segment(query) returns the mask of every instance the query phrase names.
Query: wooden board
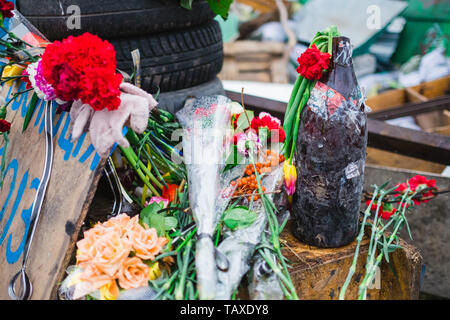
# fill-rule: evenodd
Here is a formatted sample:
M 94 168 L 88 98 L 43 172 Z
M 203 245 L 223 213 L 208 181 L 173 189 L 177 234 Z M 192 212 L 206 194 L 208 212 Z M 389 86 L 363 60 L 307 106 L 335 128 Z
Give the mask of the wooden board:
M 285 48 L 285 44 L 281 43 L 269 41 L 243 40 L 238 41 L 230 42 L 224 44 L 224 56 L 236 56 L 242 54 L 252 55 L 251 54 L 263 53 L 271 55 L 283 55 Z
M 64 276 L 66 267 L 78 233 L 94 194 L 103 163 L 90 142 L 89 135 L 83 134 L 77 142 L 70 142 L 70 118 L 67 112 L 54 116 L 54 152 L 53 169 L 28 260 L 27 273 L 33 285 L 32 299 L 48 299 L 56 297 L 56 285 Z M 11 122 L 10 141 L 6 155 L 6 167 L 4 185 L 0 193 L 0 299 L 9 299 L 7 287 L 10 280 L 21 268 L 24 243 L 30 222 L 31 207 L 42 175 L 45 153 L 44 126 L 44 101 L 39 101 L 27 130 L 22 134 L 23 120 L 32 95 L 29 91 L 8 106 L 7 120 Z M 17 88 L 5 87 L 2 94 L 7 100 Z M 3 156 L 3 139 L 0 139 L 0 156 Z M 17 90 L 24 91 L 24 83 Z M 56 110 L 55 104 L 52 111 Z

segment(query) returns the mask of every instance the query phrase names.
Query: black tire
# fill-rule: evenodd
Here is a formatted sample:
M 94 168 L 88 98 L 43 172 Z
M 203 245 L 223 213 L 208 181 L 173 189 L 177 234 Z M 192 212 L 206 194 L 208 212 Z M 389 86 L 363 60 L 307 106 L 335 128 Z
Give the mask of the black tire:
M 133 66 L 131 51 L 139 48 L 140 54 L 141 76 L 141 86 L 145 91 L 154 92 L 159 88 L 162 93 L 192 87 L 212 80 L 221 70 L 223 63 L 223 47 L 221 31 L 217 21 L 213 20 L 204 25 L 182 30 L 151 35 L 114 39 L 110 40 L 117 52 L 117 68 L 131 74 Z
M 17 9 L 23 15 L 51 41 L 60 40 L 70 35 L 79 35 L 85 32 L 93 33 L 104 39 L 154 33 L 190 27 L 203 24 L 215 17 L 206 0 L 194 0 L 191 11 L 181 7 L 178 0 L 60 0 L 17 0 Z M 81 12 L 80 19 L 80 29 L 68 29 L 67 22 L 72 13 L 67 13 L 67 8 L 73 5 L 79 6 Z
M 160 94 L 157 99 L 158 101 L 158 108 L 169 111 L 174 114 L 183 107 L 185 102 L 187 98 L 191 97 L 195 97 L 217 95 L 225 95 L 225 91 L 221 82 L 218 78 L 213 79 L 213 80 L 200 85 L 189 88 Z

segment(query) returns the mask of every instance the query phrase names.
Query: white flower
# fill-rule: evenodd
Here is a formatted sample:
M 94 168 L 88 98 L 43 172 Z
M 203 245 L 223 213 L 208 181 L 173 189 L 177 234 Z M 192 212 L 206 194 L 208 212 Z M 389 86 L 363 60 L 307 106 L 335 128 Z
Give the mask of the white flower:
M 247 133 L 243 133 L 238 136 L 237 147 L 238 152 L 246 156 L 248 155 L 249 150 L 253 149 L 253 151 L 258 151 L 262 146 L 259 140 L 259 138 L 257 134 L 256 134 L 251 130 L 250 129 Z
M 230 111 L 231 114 L 234 115 L 240 114 L 245 111 L 244 110 L 243 107 L 238 103 L 236 102 L 232 102 L 227 105 L 227 106 Z

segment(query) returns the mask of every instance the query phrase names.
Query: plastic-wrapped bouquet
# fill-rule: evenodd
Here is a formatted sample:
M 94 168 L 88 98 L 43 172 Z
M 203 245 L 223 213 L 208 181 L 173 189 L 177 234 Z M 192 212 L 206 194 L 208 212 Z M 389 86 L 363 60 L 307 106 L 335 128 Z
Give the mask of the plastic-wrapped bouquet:
M 100 299 L 112 300 L 116 299 L 121 291 L 143 287 L 148 287 L 148 281 L 158 278 L 160 274 L 158 262 L 153 262 L 167 243 L 167 238 L 158 236 L 156 228 L 150 228 L 144 223 L 139 222 L 139 216 L 130 217 L 125 214 L 121 214 L 103 223 L 99 223 L 84 233 L 84 238 L 77 242 L 76 266 L 70 268 L 69 274 L 60 289 L 60 295 L 67 299 L 78 299 L 90 294 Z
M 196 258 L 197 277 L 199 294 L 201 299 L 214 299 L 216 292 L 217 275 L 215 262 L 214 247 L 212 236 L 219 218 L 216 210 L 220 192 L 220 171 L 224 161 L 224 143 L 230 119 L 230 113 L 227 106 L 231 101 L 222 95 L 213 97 L 203 97 L 189 102 L 177 113 L 177 117 L 185 130 L 183 138 L 183 153 L 188 175 L 190 204 L 197 227 Z

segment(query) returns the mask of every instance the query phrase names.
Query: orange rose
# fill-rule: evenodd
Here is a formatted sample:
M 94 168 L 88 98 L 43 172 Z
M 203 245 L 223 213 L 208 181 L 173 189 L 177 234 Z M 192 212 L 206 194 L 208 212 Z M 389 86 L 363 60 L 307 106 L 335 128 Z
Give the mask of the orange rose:
M 99 239 L 108 231 L 100 224 L 96 224 L 94 227 L 84 232 L 84 238 L 77 242 L 77 263 L 82 263 L 90 261 L 95 257 L 96 253 L 96 248 L 94 245 L 98 239 Z
M 145 260 L 153 260 L 157 254 L 161 251 L 164 246 L 169 241 L 164 237 L 158 237 L 157 233 L 155 228 L 144 229 L 141 225 L 136 225 L 128 231 L 127 234 L 131 242 L 131 244 L 137 256 Z
M 114 217 L 103 223 L 104 228 L 111 228 L 120 231 L 121 235 L 121 236 L 125 234 L 127 230 L 137 224 L 138 224 L 138 216 L 131 218 L 126 214 L 121 214 Z
M 87 265 L 83 268 L 83 272 L 80 275 L 80 280 L 83 281 L 89 282 L 90 286 L 93 290 L 97 289 L 111 282 L 112 278 L 104 273 L 94 266 L 95 265 L 89 264 L 91 265 Z
M 123 260 L 127 258 L 131 250 L 131 245 L 129 241 L 125 238 L 121 238 L 120 233 L 113 229 L 111 229 L 100 238 L 96 239 L 94 245 L 95 249 L 95 255 L 92 261 L 96 268 L 108 275 L 112 277 L 118 270 L 123 261 Z
M 149 267 L 145 264 L 137 257 L 133 257 L 131 258 L 127 258 L 122 264 L 117 275 L 120 287 L 124 289 L 138 288 L 139 287 L 148 285 Z

